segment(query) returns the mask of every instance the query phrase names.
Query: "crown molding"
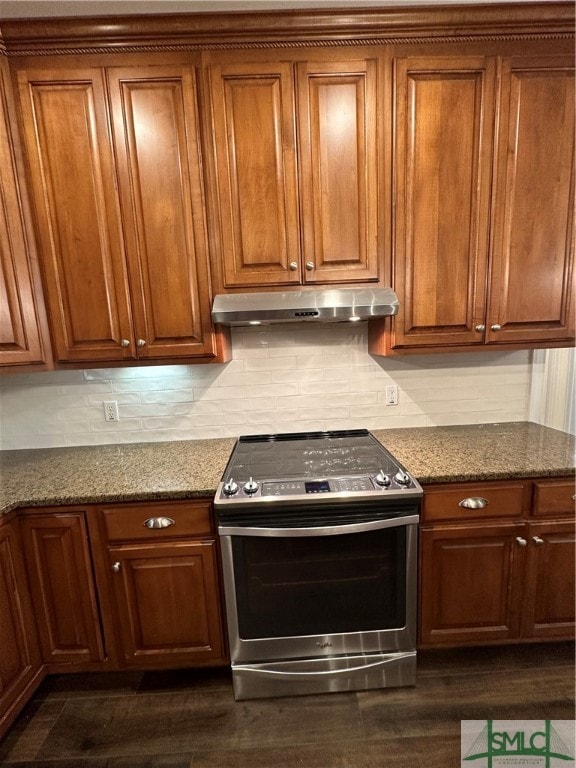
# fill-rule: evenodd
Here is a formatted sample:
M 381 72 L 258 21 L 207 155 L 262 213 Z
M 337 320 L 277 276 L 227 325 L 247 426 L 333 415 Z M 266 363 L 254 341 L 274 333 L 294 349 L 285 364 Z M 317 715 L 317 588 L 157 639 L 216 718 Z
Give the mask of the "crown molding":
M 3 20 L 0 35 L 0 51 L 3 39 L 8 56 L 67 54 L 143 52 L 248 48 L 270 48 L 436 42 L 468 42 L 488 40 L 536 40 L 573 38 L 576 18 L 574 2 L 557 2 L 437 6 L 342 10 L 211 13 L 180 15 L 99 17 Z

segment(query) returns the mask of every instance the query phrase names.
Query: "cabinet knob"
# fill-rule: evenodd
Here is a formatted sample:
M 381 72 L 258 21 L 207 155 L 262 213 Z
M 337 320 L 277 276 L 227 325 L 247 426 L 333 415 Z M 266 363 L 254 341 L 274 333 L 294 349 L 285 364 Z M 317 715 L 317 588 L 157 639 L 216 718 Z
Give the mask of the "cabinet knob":
M 475 329 L 477 332 L 481 332 L 485 330 L 486 328 L 485 324 L 480 324 L 476 325 Z
M 459 502 L 459 506 L 469 509 L 481 509 L 485 507 L 489 504 L 488 500 L 482 497 L 469 497 L 464 499 Z
M 501 325 L 499 324 L 494 324 L 490 327 L 492 331 L 496 332 L 501 330 Z
M 315 266 L 314 262 L 310 261 L 309 261 L 305 263 L 306 270 L 310 271 L 314 270 Z
M 142 339 L 138 339 L 136 343 L 138 347 L 144 347 L 146 344 L 146 340 Z
M 163 529 L 171 526 L 175 524 L 175 521 L 168 517 L 161 516 L 157 517 L 152 517 L 144 521 L 144 526 L 150 529 Z
M 544 544 L 544 540 L 540 537 L 538 536 L 533 536 L 532 539 L 535 545 L 540 545 Z
M 129 340 L 127 339 L 122 339 L 120 343 L 121 346 L 124 347 L 124 348 L 129 346 L 130 344 Z
M 292 271 L 296 271 L 298 268 L 298 263 L 294 261 L 291 261 L 289 265 L 289 269 Z
M 117 573 L 120 572 L 121 568 L 121 563 L 117 561 L 112 566 L 112 568 L 113 572 Z
M 516 542 L 517 542 L 519 546 L 523 547 L 527 546 L 527 542 L 528 543 L 526 539 L 522 537 L 516 537 Z

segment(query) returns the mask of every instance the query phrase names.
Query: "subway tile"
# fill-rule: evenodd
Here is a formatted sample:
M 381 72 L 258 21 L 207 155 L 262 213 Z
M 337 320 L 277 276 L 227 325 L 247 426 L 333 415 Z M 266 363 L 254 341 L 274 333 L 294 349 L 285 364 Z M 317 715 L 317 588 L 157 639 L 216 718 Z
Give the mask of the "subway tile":
M 162 391 L 153 391 L 141 393 L 141 403 L 177 403 L 192 402 L 194 399 L 194 391 L 191 389 L 180 389 L 182 390 Z
M 239 409 L 243 412 L 248 413 L 255 410 L 274 410 L 275 406 L 274 398 L 268 397 L 257 398 L 255 397 L 247 397 L 243 400 L 221 401 L 220 403 L 223 413 L 237 412 Z
M 252 371 L 293 370 L 296 366 L 296 356 L 281 356 L 283 357 L 269 358 L 258 358 L 245 360 L 245 371 Z
M 190 366 L 186 365 L 165 365 L 161 366 L 115 368 L 87 369 L 83 371 L 83 376 L 86 381 L 134 379 L 181 377 L 190 375 Z
M 190 377 L 169 377 L 167 378 L 151 378 L 137 379 L 133 378 L 111 382 L 113 391 L 124 392 L 142 392 L 162 390 L 162 391 L 179 390 L 185 390 L 190 388 L 192 384 Z
M 298 393 L 304 395 L 329 395 L 343 393 L 347 393 L 351 391 L 351 386 L 350 382 L 342 381 L 323 381 L 319 382 L 302 382 L 298 384 Z
M 218 385 L 223 387 L 227 386 L 256 385 L 268 384 L 272 382 L 272 376 L 270 371 L 266 371 L 251 372 L 239 372 L 222 375 L 218 380 Z
M 195 388 L 194 391 L 195 399 L 202 400 L 233 400 L 244 399 L 247 395 L 246 387 L 239 386 L 237 387 L 226 387 L 204 388 Z
M 288 383 L 277 383 L 273 384 L 266 384 L 259 386 L 249 386 L 247 389 L 247 393 L 249 397 L 261 398 L 268 397 L 274 397 L 279 398 L 287 396 L 297 395 L 301 390 L 302 386 L 308 386 L 304 384 Z
M 311 369 L 299 370 L 295 369 L 291 370 L 271 371 L 271 382 L 276 383 L 306 382 L 313 381 L 320 381 L 324 378 L 322 369 Z

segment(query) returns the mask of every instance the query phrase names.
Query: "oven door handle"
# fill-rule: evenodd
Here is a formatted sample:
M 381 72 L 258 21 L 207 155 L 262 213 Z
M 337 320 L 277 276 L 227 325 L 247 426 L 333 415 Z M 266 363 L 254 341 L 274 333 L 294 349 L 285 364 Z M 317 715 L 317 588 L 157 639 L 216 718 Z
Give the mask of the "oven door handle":
M 391 528 L 402 527 L 419 523 L 419 515 L 404 515 L 404 516 L 380 520 L 367 521 L 351 524 L 288 528 L 251 527 L 224 525 L 218 527 L 219 535 L 236 536 L 275 537 L 303 537 L 340 535 Z

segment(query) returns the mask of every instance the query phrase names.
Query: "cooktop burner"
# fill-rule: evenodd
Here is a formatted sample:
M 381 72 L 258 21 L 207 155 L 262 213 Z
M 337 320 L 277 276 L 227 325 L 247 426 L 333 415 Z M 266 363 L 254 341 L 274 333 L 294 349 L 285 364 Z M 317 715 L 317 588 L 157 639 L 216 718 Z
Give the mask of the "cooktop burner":
M 419 496 L 423 493 L 419 484 L 368 430 L 276 434 L 239 437 L 215 497 L 216 509 L 239 503 L 244 504 L 280 501 L 284 503 L 331 501 L 350 498 L 361 499 L 378 497 Z

